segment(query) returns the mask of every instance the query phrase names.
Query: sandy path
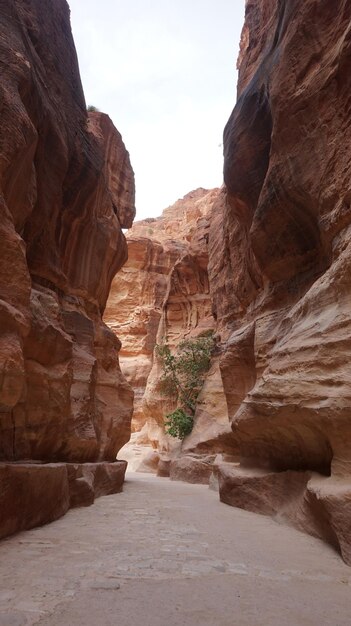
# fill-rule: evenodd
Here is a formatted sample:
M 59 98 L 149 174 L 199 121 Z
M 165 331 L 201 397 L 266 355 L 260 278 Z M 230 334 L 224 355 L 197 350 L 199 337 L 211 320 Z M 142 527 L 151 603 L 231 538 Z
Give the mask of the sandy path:
M 204 487 L 172 482 L 143 475 L 129 475 L 124 493 L 99 499 L 92 508 L 72 510 L 62 519 L 48 526 L 21 534 L 0 543 L 0 626 L 138 626 L 321 626 L 351 626 L 351 569 L 345 566 L 338 555 L 319 541 L 260 516 L 235 509 L 219 503 L 217 494 Z

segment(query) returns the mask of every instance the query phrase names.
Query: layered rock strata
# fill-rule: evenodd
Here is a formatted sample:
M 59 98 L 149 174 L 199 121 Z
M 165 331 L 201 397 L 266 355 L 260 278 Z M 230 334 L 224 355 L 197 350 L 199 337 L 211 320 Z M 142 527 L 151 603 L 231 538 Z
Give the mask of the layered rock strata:
M 345 0 L 337 4 L 312 0 L 278 1 L 247 0 L 239 67 L 238 101 L 224 131 L 224 172 L 226 188 L 218 200 L 211 225 L 209 274 L 215 315 L 224 343 L 220 367 L 230 420 L 240 450 L 241 466 L 223 464 L 218 467 L 221 498 L 227 503 L 276 516 L 329 541 L 340 550 L 345 560 L 351 564 L 351 436 L 350 301 L 351 232 L 350 89 L 350 34 L 351 4 Z
M 208 259 L 208 238 L 209 222 L 213 204 L 219 193 L 217 189 L 210 191 L 199 189 L 190 193 L 163 212 L 162 217 L 136 222 L 127 235 L 129 257 L 125 266 L 114 279 L 104 318 L 118 334 L 122 342 L 121 365 L 123 371 L 136 393 L 136 399 L 133 420 L 134 435 L 127 450 L 123 450 L 134 469 L 156 471 L 161 455 L 163 468 L 167 457 L 182 455 L 213 454 L 227 448 L 232 449 L 233 439 L 229 424 L 221 378 L 218 366 L 218 359 L 214 358 L 212 367 L 204 385 L 196 413 L 194 430 L 181 446 L 164 433 L 164 416 L 172 408 L 159 391 L 160 365 L 154 354 L 155 345 L 166 338 L 171 347 L 175 348 L 183 339 L 196 336 L 214 327 L 207 269 Z M 189 465 L 197 460 L 189 458 Z M 208 480 L 208 471 L 206 466 L 206 480 Z
M 134 215 L 134 176 L 122 138 L 107 116 L 99 113 L 87 114 L 70 25 L 69 9 L 65 0 L 18 0 L 8 3 L 0 15 L 0 57 L 2 69 L 0 84 L 1 127 L 0 135 L 0 458 L 2 519 L 0 532 L 1 536 L 37 522 L 48 521 L 66 510 L 70 500 L 79 501 L 72 493 L 73 473 L 82 484 L 88 462 L 92 474 L 100 476 L 102 466 L 92 469 L 94 463 L 111 462 L 107 488 L 95 488 L 93 477 L 88 491 L 102 493 L 121 488 L 121 466 L 114 465 L 117 451 L 129 438 L 132 407 L 132 391 L 122 375 L 118 363 L 119 341 L 101 320 L 113 276 L 127 258 L 127 248 L 122 228 L 130 228 Z M 42 507 L 38 516 L 26 512 Z M 22 513 L 20 521 L 12 506 Z M 16 502 L 7 501 L 10 493 Z

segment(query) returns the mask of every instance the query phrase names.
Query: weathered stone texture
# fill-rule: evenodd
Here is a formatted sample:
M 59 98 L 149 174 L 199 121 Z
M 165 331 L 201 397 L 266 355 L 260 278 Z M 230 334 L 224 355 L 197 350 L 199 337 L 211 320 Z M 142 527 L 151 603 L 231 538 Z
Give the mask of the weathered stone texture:
M 40 464 L 32 463 L 0 463 L 0 539 L 16 532 L 54 521 L 65 514 L 69 508 L 80 506 L 90 506 L 97 497 L 122 491 L 125 473 L 127 464 L 122 461 L 111 463 L 94 463 L 75 464 L 53 463 Z
M 225 185 L 211 224 L 209 274 L 215 314 L 224 343 L 220 366 L 233 431 L 240 448 L 241 466 L 281 473 L 270 479 L 267 498 L 272 498 L 271 505 L 264 504 L 261 491 L 268 478 L 239 479 L 237 474 L 231 479 L 227 471 L 222 482 L 222 498 L 255 510 L 281 509 L 279 493 L 290 489 L 291 478 L 302 472 L 300 484 L 306 483 L 303 498 L 313 504 L 304 507 L 298 525 L 320 535 L 315 529 L 319 518 L 323 518 L 346 560 L 350 563 L 349 496 L 351 457 L 351 380 L 350 357 L 351 312 L 350 265 L 351 261 L 350 160 L 351 131 L 350 118 L 350 31 L 351 5 L 347 0 L 337 4 L 312 0 L 278 1 L 248 0 L 239 64 L 238 101 L 224 131 Z M 304 477 L 313 472 L 320 474 L 321 487 L 316 491 Z
M 129 258 L 125 266 L 114 279 L 104 318 L 122 339 L 121 368 L 136 392 L 136 399 L 133 420 L 133 429 L 137 432 L 127 450 L 122 452 L 133 458 L 133 468 L 146 469 L 154 466 L 147 465 L 154 456 L 146 444 L 151 445 L 164 455 L 179 454 L 179 443 L 164 435 L 164 416 L 172 408 L 159 391 L 160 367 L 154 355 L 154 345 L 166 338 L 170 346 L 174 348 L 184 339 L 195 336 L 214 327 L 207 269 L 208 259 L 208 230 L 213 205 L 220 193 L 218 189 L 210 191 L 199 189 L 190 193 L 163 212 L 161 217 L 136 222 L 127 235 Z M 213 366 L 206 380 L 195 416 L 195 429 L 182 445 L 186 453 L 206 453 L 233 447 L 233 436 L 229 424 L 218 360 L 214 359 Z
M 171 480 L 180 480 L 185 482 L 201 484 L 209 484 L 214 457 L 183 455 L 178 458 L 176 458 L 170 463 L 169 474 Z
M 118 362 L 119 340 L 101 321 L 112 278 L 127 258 L 127 248 L 122 229 L 130 227 L 134 216 L 134 177 L 123 141 L 108 116 L 98 113 L 87 113 L 70 26 L 69 9 L 65 0 L 18 0 L 4 4 L 0 14 L 0 58 L 2 70 L 0 85 L 1 128 L 0 137 L 0 460 L 5 462 L 29 459 L 49 462 L 94 462 L 103 460 L 114 461 L 118 450 L 129 438 L 132 406 L 132 392 L 121 373 Z

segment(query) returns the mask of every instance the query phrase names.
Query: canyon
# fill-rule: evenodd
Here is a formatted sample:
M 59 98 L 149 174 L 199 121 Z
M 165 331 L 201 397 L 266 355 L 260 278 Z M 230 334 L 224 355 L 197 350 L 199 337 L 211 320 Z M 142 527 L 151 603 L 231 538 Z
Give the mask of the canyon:
M 133 169 L 121 136 L 106 113 L 87 112 L 70 25 L 69 9 L 65 0 L 16 0 L 1 11 L 0 59 L 4 69 L 0 83 L 2 122 L 0 133 L 0 463 L 0 538 L 59 518 L 72 507 L 92 504 L 97 496 L 121 492 L 128 460 L 130 468 L 171 479 L 212 485 L 224 504 L 269 516 L 328 543 L 351 565 L 351 375 L 350 356 L 351 312 L 350 101 L 351 2 L 342 0 L 336 10 L 334 3 L 309 0 L 247 0 L 238 65 L 238 100 L 224 130 L 224 185 L 216 190 L 195 189 L 157 217 L 135 222 L 135 189 Z M 212 333 L 215 341 L 211 363 L 195 410 L 193 431 L 181 442 L 165 434 L 164 416 L 172 407 L 160 390 L 161 365 L 154 347 L 166 340 L 174 351 L 182 340 Z
M 130 323 L 123 327 L 125 349 L 122 365 L 138 396 L 133 439 L 128 448 L 134 468 L 192 482 L 218 482 L 220 499 L 228 504 L 268 515 L 327 541 L 340 551 L 345 561 L 351 564 L 350 405 L 350 230 L 351 226 L 348 147 L 349 141 L 349 29 L 351 5 L 344 1 L 337 11 L 328 3 L 248 0 L 238 63 L 239 75 L 237 103 L 224 131 L 224 188 L 204 193 L 209 202 L 201 219 L 194 212 L 201 190 L 195 191 L 166 211 L 161 218 L 137 223 L 128 236 L 129 260 L 112 287 L 111 304 L 116 297 L 122 308 L 131 304 L 134 313 L 124 312 Z M 198 402 L 193 433 L 177 445 L 165 436 L 161 417 L 167 412 L 158 389 L 160 365 L 152 355 L 153 346 L 167 336 L 172 345 L 207 328 L 215 329 L 217 341 L 213 364 Z M 140 284 L 137 295 L 126 283 L 138 268 Z M 182 224 L 184 219 L 190 223 L 185 250 Z M 123 286 L 124 297 L 113 295 Z M 136 365 L 141 357 L 143 374 Z M 200 235 L 206 221 L 205 237 Z
M 196 189 L 165 210 L 161 217 L 135 222 L 127 234 L 128 250 L 128 261 L 113 280 L 104 318 L 106 322 L 118 335 L 122 343 L 120 361 L 123 373 L 135 391 L 135 399 L 131 442 L 121 450 L 121 457 L 128 460 L 130 468 L 140 471 L 156 471 L 182 479 L 208 482 L 216 452 L 231 451 L 234 445 L 219 368 L 219 358 L 213 355 L 211 366 L 195 410 L 195 426 L 180 450 L 180 443 L 165 434 L 164 417 L 174 406 L 161 392 L 159 382 L 163 367 L 154 352 L 155 346 L 166 340 L 173 351 L 184 339 L 197 337 L 214 330 L 216 323 L 213 316 L 208 273 L 208 244 L 211 210 L 221 190 Z M 188 454 L 180 459 L 178 454 L 186 449 Z

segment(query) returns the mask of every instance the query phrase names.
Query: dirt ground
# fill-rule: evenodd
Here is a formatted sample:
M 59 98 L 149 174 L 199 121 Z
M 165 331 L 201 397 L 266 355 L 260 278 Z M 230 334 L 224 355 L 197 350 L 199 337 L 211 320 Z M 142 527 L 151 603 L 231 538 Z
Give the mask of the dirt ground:
M 124 493 L 99 499 L 91 508 L 71 510 L 64 518 L 48 526 L 19 534 L 0 543 L 0 626 L 195 626 L 351 626 L 351 571 L 333 550 L 319 541 L 266 518 L 221 504 L 216 493 L 203 486 L 185 484 L 145 475 L 128 474 Z

